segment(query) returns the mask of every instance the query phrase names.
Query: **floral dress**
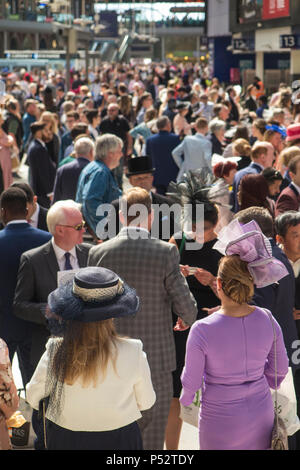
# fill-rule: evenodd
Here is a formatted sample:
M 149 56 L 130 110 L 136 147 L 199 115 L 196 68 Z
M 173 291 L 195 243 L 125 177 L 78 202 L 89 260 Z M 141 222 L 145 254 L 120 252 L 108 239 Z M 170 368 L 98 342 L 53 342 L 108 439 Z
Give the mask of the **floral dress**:
M 11 445 L 8 430 L 6 424 L 6 420 L 17 410 L 19 402 L 17 391 L 13 380 L 10 360 L 7 345 L 1 338 L 0 341 L 0 450 L 7 450 L 11 449 Z

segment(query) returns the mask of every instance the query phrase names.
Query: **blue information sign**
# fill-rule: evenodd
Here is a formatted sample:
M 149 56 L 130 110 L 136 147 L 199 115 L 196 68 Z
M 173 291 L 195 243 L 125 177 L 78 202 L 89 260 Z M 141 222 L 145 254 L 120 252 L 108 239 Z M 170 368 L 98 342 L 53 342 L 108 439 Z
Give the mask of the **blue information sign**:
M 280 48 L 293 49 L 300 49 L 300 35 L 298 34 L 290 34 L 288 35 L 280 35 Z

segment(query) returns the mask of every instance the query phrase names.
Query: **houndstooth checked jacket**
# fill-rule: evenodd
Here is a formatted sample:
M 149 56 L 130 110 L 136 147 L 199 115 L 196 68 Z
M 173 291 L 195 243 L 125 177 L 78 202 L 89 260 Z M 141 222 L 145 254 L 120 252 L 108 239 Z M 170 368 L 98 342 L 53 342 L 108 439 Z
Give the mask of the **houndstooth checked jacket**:
M 179 268 L 179 252 L 175 246 L 157 239 L 151 239 L 149 233 L 135 228 L 135 232 L 143 232 L 143 238 L 132 239 L 132 229 L 124 227 L 116 237 L 100 245 L 90 248 L 88 265 L 105 267 L 114 271 L 131 287 L 135 288 L 140 299 L 140 307 L 135 317 L 118 319 L 115 320 L 118 333 L 134 338 L 142 339 L 143 348 L 147 355 L 151 373 L 176 370 L 176 358 L 173 334 L 172 311 L 183 319 L 187 324 L 192 325 L 197 315 L 196 301 L 190 291 L 187 283 Z

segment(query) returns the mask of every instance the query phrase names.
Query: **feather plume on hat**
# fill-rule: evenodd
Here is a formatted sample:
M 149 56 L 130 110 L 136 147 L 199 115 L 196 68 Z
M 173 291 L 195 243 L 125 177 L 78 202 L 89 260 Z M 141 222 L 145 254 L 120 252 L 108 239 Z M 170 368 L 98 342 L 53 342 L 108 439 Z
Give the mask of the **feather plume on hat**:
M 183 205 L 190 204 L 194 205 L 199 204 L 204 204 L 205 210 L 212 209 L 214 205 L 225 207 L 231 207 L 218 200 L 227 194 L 227 187 L 221 188 L 218 187 L 214 189 L 213 185 L 216 181 L 216 179 L 209 168 L 202 168 L 194 171 L 188 171 L 185 175 L 183 180 L 177 183 L 173 182 L 170 183 L 166 195 L 170 197 L 174 202 Z

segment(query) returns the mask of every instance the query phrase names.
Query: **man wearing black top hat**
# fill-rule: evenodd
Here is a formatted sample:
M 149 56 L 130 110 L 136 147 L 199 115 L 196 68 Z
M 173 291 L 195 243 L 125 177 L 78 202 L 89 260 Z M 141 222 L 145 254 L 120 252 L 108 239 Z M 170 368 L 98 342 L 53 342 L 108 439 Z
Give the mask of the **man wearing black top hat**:
M 154 220 L 151 233 L 154 238 L 158 233 L 158 238 L 167 242 L 175 232 L 174 223 L 174 214 L 169 209 L 173 202 L 168 198 L 152 191 L 153 177 L 153 172 L 156 170 L 153 167 L 151 158 L 148 156 L 141 156 L 139 157 L 133 158 L 128 161 L 128 171 L 126 175 L 128 177 L 130 184 L 134 187 L 140 187 L 148 191 L 151 195 L 154 214 Z M 120 226 L 119 213 L 119 198 L 111 203 L 112 209 L 108 217 L 108 224 L 106 228 L 111 224 L 115 224 L 116 228 L 115 234 L 118 234 L 121 228 Z

